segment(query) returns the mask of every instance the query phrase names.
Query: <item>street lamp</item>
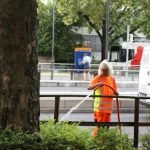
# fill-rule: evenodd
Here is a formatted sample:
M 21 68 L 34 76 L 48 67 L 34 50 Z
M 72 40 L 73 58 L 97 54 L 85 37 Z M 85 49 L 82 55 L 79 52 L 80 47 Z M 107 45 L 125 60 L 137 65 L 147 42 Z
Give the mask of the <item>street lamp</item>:
M 128 24 L 127 29 L 127 43 L 126 56 L 126 64 L 127 68 L 126 73 L 126 77 L 128 77 L 128 68 L 129 54 L 129 36 L 130 30 L 130 26 Z
M 105 43 L 105 57 L 107 60 L 108 56 L 109 42 L 109 17 L 110 9 L 109 11 L 110 7 L 110 2 L 111 1 L 107 0 L 106 5 L 106 26 L 105 27 L 106 31 L 104 32 L 106 32 Z
M 52 47 L 51 60 L 52 69 L 51 72 L 51 80 L 53 80 L 54 64 L 54 51 L 55 37 L 55 10 L 56 0 L 53 0 L 53 4 L 52 15 Z

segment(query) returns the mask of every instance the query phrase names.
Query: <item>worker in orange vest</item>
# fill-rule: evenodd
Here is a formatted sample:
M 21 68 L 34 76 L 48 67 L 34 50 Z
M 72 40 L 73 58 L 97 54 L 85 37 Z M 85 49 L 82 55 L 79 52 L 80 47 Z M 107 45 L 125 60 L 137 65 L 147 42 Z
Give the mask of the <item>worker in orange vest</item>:
M 108 61 L 105 60 L 100 63 L 98 71 L 98 75 L 95 76 L 92 80 L 88 88 L 88 90 L 93 90 L 95 91 L 95 95 L 106 95 L 113 96 L 114 94 L 118 95 L 117 91 L 117 87 L 115 79 L 112 75 L 113 71 L 112 67 L 111 66 L 108 62 Z M 113 105 L 113 98 L 101 97 L 95 97 L 94 102 L 94 118 L 95 122 L 110 122 L 111 118 L 112 111 Z M 96 127 L 94 131 L 94 135 L 92 136 L 96 137 L 98 131 L 98 127 Z M 109 86 L 104 86 L 107 85 Z M 116 91 L 115 93 L 113 92 Z

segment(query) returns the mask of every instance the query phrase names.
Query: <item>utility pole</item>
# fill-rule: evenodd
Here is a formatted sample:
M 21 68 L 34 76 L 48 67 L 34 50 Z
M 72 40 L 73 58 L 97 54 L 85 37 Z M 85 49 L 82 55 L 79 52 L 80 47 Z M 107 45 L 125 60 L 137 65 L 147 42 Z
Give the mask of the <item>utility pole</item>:
M 129 38 L 130 26 L 128 24 L 127 29 L 127 46 L 126 59 L 126 63 L 128 63 L 129 55 Z
M 54 52 L 55 38 L 55 10 L 56 0 L 53 0 L 53 4 L 52 15 L 52 48 L 51 61 L 51 80 L 53 80 L 54 66 Z
M 126 69 L 127 67 L 126 73 L 126 77 L 128 77 L 128 67 L 129 53 L 129 38 L 130 26 L 128 24 L 127 29 L 127 43 L 126 56 L 126 67 L 127 65 Z
M 107 0 L 106 5 L 106 28 L 105 26 L 106 31 L 105 44 L 105 59 L 108 59 L 108 55 L 109 45 L 109 20 L 110 6 L 110 0 Z

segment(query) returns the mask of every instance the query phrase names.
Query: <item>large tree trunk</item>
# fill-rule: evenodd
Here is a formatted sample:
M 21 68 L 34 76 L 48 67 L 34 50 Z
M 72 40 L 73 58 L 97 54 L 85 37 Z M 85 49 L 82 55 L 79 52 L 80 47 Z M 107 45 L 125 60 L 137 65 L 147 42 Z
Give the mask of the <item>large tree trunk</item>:
M 39 88 L 39 79 L 37 69 L 36 43 L 35 39 L 36 29 L 36 16 L 37 18 L 36 10 L 37 6 L 35 0 L 0 0 L 0 129 L 4 129 L 8 127 L 22 128 L 24 130 L 37 131 L 39 128 L 39 100 L 38 96 Z

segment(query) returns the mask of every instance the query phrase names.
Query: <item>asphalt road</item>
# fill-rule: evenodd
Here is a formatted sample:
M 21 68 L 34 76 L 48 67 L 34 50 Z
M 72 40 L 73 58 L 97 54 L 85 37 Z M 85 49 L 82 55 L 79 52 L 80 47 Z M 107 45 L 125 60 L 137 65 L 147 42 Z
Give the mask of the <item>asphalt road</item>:
M 55 94 L 60 93 L 87 93 L 87 94 L 91 91 L 87 90 L 87 87 L 72 87 L 66 86 L 64 87 L 40 87 L 40 94 L 47 93 L 57 93 Z M 131 88 L 129 89 L 125 88 L 121 88 L 123 89 L 118 89 L 119 94 L 122 95 L 128 95 L 133 96 L 137 95 L 138 91 L 138 89 L 136 88 Z

